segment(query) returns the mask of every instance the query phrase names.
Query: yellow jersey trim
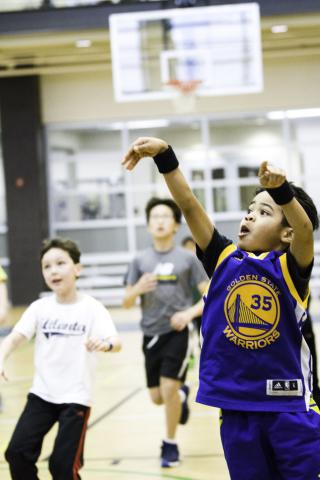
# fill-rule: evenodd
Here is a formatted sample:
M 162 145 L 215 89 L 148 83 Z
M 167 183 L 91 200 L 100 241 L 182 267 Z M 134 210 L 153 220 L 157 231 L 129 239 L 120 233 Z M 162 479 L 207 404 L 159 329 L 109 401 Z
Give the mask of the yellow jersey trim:
M 287 261 L 287 255 L 285 252 L 284 254 L 280 256 L 280 264 L 284 279 L 288 287 L 290 292 L 297 302 L 299 304 L 305 309 L 307 309 L 308 298 L 310 293 L 309 288 L 305 299 L 303 300 L 300 296 L 296 289 L 292 279 L 289 272 Z
M 320 415 L 320 411 L 319 408 L 315 402 L 312 396 L 310 399 L 310 405 L 309 403 L 310 410 L 312 410 L 316 412 L 316 413 Z
M 220 253 L 215 269 L 215 271 L 225 258 L 226 258 L 233 252 L 238 249 L 237 248 L 236 245 L 232 244 L 230 244 Z
M 216 270 L 223 260 L 228 257 L 231 253 L 237 249 L 236 245 L 232 244 L 231 244 L 224 248 L 224 249 L 220 254 L 218 258 L 218 260 L 216 264 L 215 269 Z M 208 283 L 207 287 L 203 295 L 203 297 L 206 297 L 208 293 L 211 284 L 212 278 Z

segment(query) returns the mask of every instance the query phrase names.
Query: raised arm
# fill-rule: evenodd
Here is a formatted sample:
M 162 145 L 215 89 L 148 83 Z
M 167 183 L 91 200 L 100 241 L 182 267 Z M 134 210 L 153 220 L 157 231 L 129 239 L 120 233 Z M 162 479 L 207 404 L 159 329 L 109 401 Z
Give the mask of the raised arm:
M 213 235 L 214 226 L 200 203 L 193 193 L 179 167 L 173 152 L 164 140 L 152 137 L 139 137 L 132 145 L 122 162 L 126 169 L 132 170 L 139 161 L 141 159 L 145 157 L 153 157 L 157 164 L 159 170 L 163 175 L 172 196 L 181 209 L 195 241 L 203 251 L 206 249 Z
M 270 195 L 274 198 L 272 190 L 282 188 L 283 193 L 279 192 L 283 199 L 275 202 L 280 204 L 284 214 L 289 224 L 293 231 L 293 237 L 290 246 L 290 250 L 300 268 L 304 269 L 310 266 L 314 256 L 314 248 L 313 227 L 312 223 L 307 214 L 296 198 L 290 195 L 290 187 L 286 181 L 286 176 L 284 171 L 273 166 L 269 166 L 267 162 L 263 162 L 260 166 L 259 175 L 260 184 L 267 189 Z M 286 203 L 286 197 L 288 201 Z

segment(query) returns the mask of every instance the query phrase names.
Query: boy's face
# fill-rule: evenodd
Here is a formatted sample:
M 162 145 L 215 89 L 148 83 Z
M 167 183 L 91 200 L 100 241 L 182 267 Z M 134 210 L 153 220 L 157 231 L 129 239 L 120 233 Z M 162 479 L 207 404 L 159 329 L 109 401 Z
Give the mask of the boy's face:
M 291 227 L 284 227 L 282 223 L 283 219 L 283 213 L 281 207 L 277 205 L 265 190 L 255 196 L 249 206 L 247 215 L 242 219 L 240 226 L 238 246 L 242 249 L 250 252 L 261 251 L 282 250 L 284 247 L 284 243 L 289 241 L 290 235 L 288 235 Z
M 158 239 L 166 239 L 172 237 L 176 232 L 178 228 L 178 225 L 175 220 L 173 212 L 169 206 L 160 204 L 152 208 L 150 212 L 149 220 L 148 225 L 148 229 L 153 238 Z
M 46 283 L 49 288 L 60 296 L 67 294 L 75 288 L 76 278 L 79 276 L 81 268 L 80 264 L 75 264 L 69 254 L 69 253 L 62 249 L 58 248 L 51 248 L 42 256 L 41 264 L 43 276 Z

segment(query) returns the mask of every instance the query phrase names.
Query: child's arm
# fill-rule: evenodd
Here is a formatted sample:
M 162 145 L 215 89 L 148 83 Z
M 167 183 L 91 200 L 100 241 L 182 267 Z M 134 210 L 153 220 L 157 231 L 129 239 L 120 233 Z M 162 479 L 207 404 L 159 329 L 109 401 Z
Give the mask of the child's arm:
M 157 278 L 155 274 L 149 273 L 144 273 L 137 282 L 133 285 L 128 285 L 125 290 L 125 293 L 123 303 L 123 308 L 130 308 L 134 306 L 137 298 L 143 294 L 149 292 L 154 291 L 157 285 Z
M 10 353 L 18 347 L 23 341 L 27 340 L 27 338 L 23 335 L 13 330 L 3 341 L 0 346 L 0 376 L 7 380 L 4 369 L 4 364 L 6 359 L 10 354 Z
M 190 188 L 179 167 L 178 167 L 164 174 L 164 178 L 171 193 L 174 199 L 181 209 L 194 238 L 199 247 L 204 251 L 208 245 L 213 235 L 214 226 L 200 203 L 195 196 Z M 132 170 L 142 157 L 154 157 L 162 153 L 167 152 L 169 162 L 170 160 L 170 151 L 168 151 L 168 144 L 163 140 L 151 137 L 141 137 L 134 142 L 122 162 L 126 169 Z M 163 161 L 165 164 L 166 160 L 164 157 Z
M 311 222 L 305 211 L 300 204 L 294 197 L 288 203 L 280 205 L 289 224 L 293 231 L 293 237 L 290 246 L 290 250 L 300 268 L 308 268 L 313 260 L 314 254 L 313 227 Z M 286 176 L 284 171 L 275 167 L 269 166 L 267 162 L 263 162 L 260 167 L 259 174 L 260 183 L 264 188 L 271 189 L 277 188 L 284 184 L 286 180 Z
M 193 319 L 201 316 L 203 312 L 204 302 L 203 298 L 187 309 L 182 311 L 177 312 L 172 316 L 170 321 L 172 328 L 178 331 L 182 331 Z M 207 282 L 201 282 L 198 286 L 199 292 L 203 295 L 207 289 Z
M 102 340 L 95 338 L 89 338 L 85 345 L 88 351 L 91 352 L 97 351 L 102 352 L 110 352 L 114 353 L 120 351 L 122 347 L 120 339 L 118 336 L 115 335 Z

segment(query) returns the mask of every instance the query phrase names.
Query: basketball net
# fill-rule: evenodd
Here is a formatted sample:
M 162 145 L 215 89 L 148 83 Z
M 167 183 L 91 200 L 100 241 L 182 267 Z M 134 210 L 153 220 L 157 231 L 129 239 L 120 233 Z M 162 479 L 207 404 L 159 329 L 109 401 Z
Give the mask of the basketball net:
M 175 112 L 181 114 L 193 112 L 195 110 L 196 102 L 196 93 L 202 81 L 200 80 L 181 81 L 176 79 L 168 81 L 165 85 L 167 89 L 173 92 L 172 102 Z

